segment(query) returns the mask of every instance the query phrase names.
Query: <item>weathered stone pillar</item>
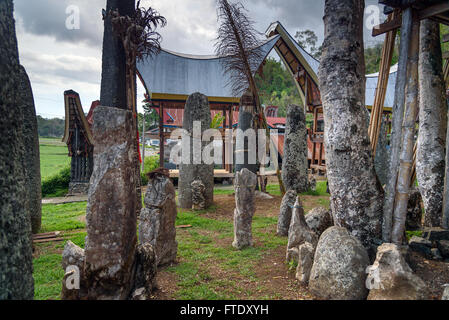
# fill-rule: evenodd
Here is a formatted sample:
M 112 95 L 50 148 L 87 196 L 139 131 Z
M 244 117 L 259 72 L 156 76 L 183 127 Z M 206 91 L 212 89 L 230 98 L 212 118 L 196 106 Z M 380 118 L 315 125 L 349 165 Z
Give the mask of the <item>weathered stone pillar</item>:
M 234 235 L 233 248 L 242 249 L 253 245 L 252 238 L 252 219 L 255 212 L 255 190 L 257 182 L 257 175 L 245 168 L 235 174 L 235 195 L 236 207 L 234 211 Z
M 200 179 L 205 187 L 204 195 L 205 197 L 205 208 L 208 208 L 213 202 L 214 172 L 213 164 L 209 165 L 203 163 L 202 158 L 202 153 L 204 146 L 211 142 L 202 142 L 202 135 L 204 131 L 210 129 L 211 121 L 210 107 L 207 97 L 200 93 L 193 93 L 187 100 L 184 112 L 183 127 L 188 133 L 188 141 L 183 141 L 183 158 L 180 166 L 179 179 L 179 194 L 178 198 L 180 207 L 186 209 L 192 209 L 192 192 L 191 185 L 194 180 Z M 198 125 L 194 131 L 194 123 L 201 124 L 201 131 Z
M 297 195 L 297 192 L 293 190 L 288 190 L 284 196 L 281 203 L 280 211 L 278 219 L 277 231 L 277 235 L 282 236 L 288 236 L 288 233 L 292 216 L 293 207 L 294 207 Z
M 142 209 L 139 219 L 139 239 L 141 244 L 150 243 L 155 250 L 157 264 L 159 266 L 171 263 L 176 260 L 177 251 L 176 230 L 175 225 L 177 214 L 175 189 L 170 179 L 163 174 L 155 173 L 149 182 L 144 202 L 146 207 Z
M 132 112 L 117 108 L 100 106 L 95 109 L 94 114 L 93 136 L 95 145 L 94 152 L 94 165 L 88 197 L 87 216 L 87 231 L 88 237 L 85 250 L 86 257 L 85 268 L 89 293 L 89 299 L 125 299 L 129 296 L 132 285 L 137 236 L 136 234 L 137 224 L 136 203 L 135 156 Z
M 294 190 L 298 193 L 304 192 L 308 190 L 308 166 L 307 155 L 308 151 L 307 142 L 307 135 L 306 118 L 302 107 L 294 105 L 289 105 L 287 108 L 287 113 L 285 137 L 284 148 L 284 154 L 282 166 L 282 177 L 286 190 Z
M 364 0 L 326 0 L 325 5 L 325 37 L 319 72 L 320 87 L 323 104 L 325 123 L 324 143 L 326 148 L 326 160 L 327 174 L 331 196 L 331 208 L 335 224 L 346 228 L 367 246 L 381 238 L 383 191 L 381 186 L 377 179 L 374 167 L 374 159 L 370 145 L 365 114 L 365 67 L 363 41 Z
M 255 145 L 258 141 L 250 141 L 250 137 L 244 135 L 248 129 L 254 129 L 254 124 L 255 104 L 253 96 L 250 92 L 246 92 L 240 99 L 238 129 L 236 136 L 235 165 L 235 172 L 240 172 L 244 168 L 245 168 L 256 174 L 257 174 L 259 168 L 257 162 L 257 155 L 249 152 L 249 149 L 256 150 Z M 239 157 L 243 159 L 243 161 L 239 161 Z
M 199 179 L 198 179 L 193 181 L 191 185 L 192 193 L 192 210 L 204 210 L 206 207 L 205 191 L 205 187 L 201 180 Z
M 22 82 L 13 14 L 13 4 L 11 0 L 2 0 L 0 4 L 0 121 L 0 240 L 0 300 L 10 299 L 19 300 L 34 298 L 34 281 L 32 275 L 32 248 L 30 215 L 28 207 L 28 196 L 25 171 L 25 134 L 23 130 L 24 119 L 20 87 Z
M 20 81 L 19 88 L 19 105 L 22 109 L 23 119 L 23 130 L 25 151 L 25 155 L 24 159 L 25 163 L 24 169 L 26 173 L 27 205 L 31 219 L 32 232 L 34 234 L 39 232 L 41 225 L 41 204 L 42 198 L 41 185 L 40 162 L 39 140 L 38 135 L 37 121 L 33 95 L 31 84 L 25 69 L 23 66 L 20 66 L 20 73 L 19 77 Z
M 424 205 L 425 213 L 424 225 L 430 227 L 437 227 L 441 225 L 445 169 L 445 155 L 447 116 L 447 109 L 445 93 L 445 85 L 442 70 L 442 57 L 440 39 L 439 24 L 428 19 L 421 21 L 420 36 L 419 79 L 419 90 L 420 94 L 419 105 L 419 129 L 416 170 L 419 189 L 421 193 Z
M 318 236 L 314 233 L 308 225 L 305 218 L 303 206 L 299 196 L 297 196 L 295 204 L 293 209 L 291 222 L 288 234 L 288 241 L 286 257 L 286 261 L 289 262 L 291 261 L 298 262 L 299 256 L 299 248 L 302 244 L 307 243 L 311 244 L 315 249 L 318 241 Z

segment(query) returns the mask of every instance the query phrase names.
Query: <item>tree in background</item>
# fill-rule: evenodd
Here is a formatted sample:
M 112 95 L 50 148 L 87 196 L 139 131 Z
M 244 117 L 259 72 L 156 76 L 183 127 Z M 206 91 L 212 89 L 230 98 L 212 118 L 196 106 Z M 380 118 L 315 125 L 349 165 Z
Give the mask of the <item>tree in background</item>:
M 295 37 L 294 37 L 299 45 L 311 54 L 315 59 L 319 60 L 321 56 L 322 50 L 322 44 L 321 46 L 317 46 L 318 38 L 315 33 L 314 31 L 307 29 L 305 30 L 301 30 L 296 32 Z
M 292 77 L 283 65 L 282 63 L 272 58 L 268 58 L 265 62 L 263 69 L 263 74 L 256 74 L 256 82 L 262 105 L 273 105 L 278 107 L 278 117 L 286 117 L 286 109 L 289 104 L 302 105 L 302 101 L 298 93 L 296 86 Z

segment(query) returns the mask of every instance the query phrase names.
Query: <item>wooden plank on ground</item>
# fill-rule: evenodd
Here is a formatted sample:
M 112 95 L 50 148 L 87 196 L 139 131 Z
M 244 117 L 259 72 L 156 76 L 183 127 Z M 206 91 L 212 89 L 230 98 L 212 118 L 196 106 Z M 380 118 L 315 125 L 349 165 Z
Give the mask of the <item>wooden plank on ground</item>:
M 54 232 L 52 232 L 37 234 L 32 235 L 33 239 L 42 239 L 53 238 L 58 236 L 62 233 L 58 231 Z
M 42 239 L 37 239 L 33 240 L 33 243 L 40 243 L 57 242 L 64 241 L 64 238 L 63 238 L 58 237 L 58 238 Z

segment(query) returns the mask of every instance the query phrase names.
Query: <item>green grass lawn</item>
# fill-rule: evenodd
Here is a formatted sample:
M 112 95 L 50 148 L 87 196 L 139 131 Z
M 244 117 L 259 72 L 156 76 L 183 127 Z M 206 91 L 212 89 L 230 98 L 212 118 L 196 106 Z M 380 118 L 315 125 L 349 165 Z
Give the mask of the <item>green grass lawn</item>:
M 59 139 L 41 138 L 39 139 L 40 147 L 40 155 L 41 175 L 42 181 L 49 177 L 57 173 L 62 169 L 68 165 L 70 165 L 70 159 L 68 156 L 68 152 L 66 144 Z
M 216 205 L 204 211 L 193 211 L 178 209 L 177 225 L 192 225 L 187 229 L 177 229 L 178 253 L 179 263 L 160 271 L 176 278 L 176 290 L 171 298 L 182 299 L 250 299 L 254 297 L 262 299 L 275 299 L 282 298 L 282 292 L 276 293 L 267 293 L 265 279 L 261 279 L 255 270 L 265 264 L 265 260 L 270 258 L 274 252 L 284 252 L 288 239 L 275 236 L 275 230 L 277 223 L 277 217 L 262 215 L 257 212 L 253 219 L 253 236 L 256 246 L 243 250 L 236 250 L 231 245 L 233 237 L 233 224 L 231 216 L 221 216 L 217 213 L 223 209 Z M 59 299 L 62 286 L 63 271 L 61 267 L 61 256 L 65 243 L 70 240 L 83 248 L 86 235 L 85 218 L 86 202 L 57 205 L 42 205 L 42 232 L 61 231 L 65 240 L 61 242 L 35 244 L 34 261 L 35 299 L 40 300 Z M 302 198 L 313 199 L 313 205 L 320 205 L 325 197 L 325 182 L 318 182 L 317 191 L 312 195 L 306 195 Z M 224 197 L 233 193 L 233 188 L 216 188 L 215 195 Z M 279 185 L 269 185 L 267 189 L 273 195 L 279 194 Z M 235 207 L 233 197 L 229 197 L 229 206 L 228 211 Z M 228 276 L 217 276 L 212 270 L 219 270 Z

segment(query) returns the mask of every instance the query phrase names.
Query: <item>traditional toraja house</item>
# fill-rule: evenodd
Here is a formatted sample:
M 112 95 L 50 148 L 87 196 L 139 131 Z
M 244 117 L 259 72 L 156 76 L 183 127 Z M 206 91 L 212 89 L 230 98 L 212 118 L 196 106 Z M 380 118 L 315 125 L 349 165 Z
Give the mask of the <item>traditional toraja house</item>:
M 81 103 L 79 94 L 72 90 L 64 92 L 65 110 L 65 129 L 62 141 L 66 143 L 68 147 L 68 156 L 71 157 L 71 178 L 69 188 L 69 194 L 84 194 L 88 192 L 89 182 L 92 172 L 93 166 L 93 147 L 94 145 L 91 130 L 93 109 L 99 105 L 99 101 L 93 102 L 89 113 L 86 119 Z
M 231 128 L 237 124 L 240 97 L 233 96 L 231 88 L 229 76 L 225 74 L 221 62 L 226 57 L 187 55 L 163 49 L 159 54 L 137 64 L 138 75 L 147 92 L 149 102 L 160 115 L 159 131 L 161 143 L 161 154 L 164 154 L 164 141 L 173 129 L 181 127 L 183 111 L 187 97 L 194 92 L 200 92 L 208 96 L 210 104 L 212 117 L 219 112 L 224 118 L 222 129 Z M 310 168 L 314 171 L 325 172 L 325 157 L 323 143 L 324 130 L 321 101 L 317 74 L 319 65 L 319 61 L 314 58 L 301 47 L 278 21 L 270 25 L 266 32 L 267 39 L 261 46 L 264 58 L 260 61 L 258 70 L 253 72 L 262 72 L 264 61 L 271 51 L 275 49 L 295 82 L 306 111 L 314 115 L 314 125 L 309 131 L 309 156 Z M 371 109 L 375 102 L 375 94 L 379 78 L 378 74 L 367 75 L 366 102 L 367 108 Z M 387 113 L 391 112 L 394 98 L 396 72 L 393 68 L 390 79 L 386 87 L 385 107 L 383 111 Z M 281 120 L 275 117 L 269 117 L 273 114 L 266 108 L 267 123 L 272 127 L 285 124 L 285 119 Z M 283 144 L 283 138 L 281 135 L 273 139 L 282 156 Z M 232 176 L 232 166 L 226 166 L 226 171 Z M 164 161 L 161 157 L 161 166 Z

